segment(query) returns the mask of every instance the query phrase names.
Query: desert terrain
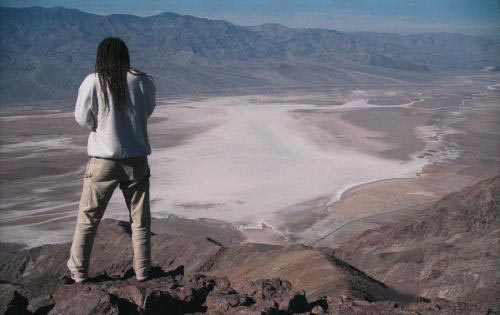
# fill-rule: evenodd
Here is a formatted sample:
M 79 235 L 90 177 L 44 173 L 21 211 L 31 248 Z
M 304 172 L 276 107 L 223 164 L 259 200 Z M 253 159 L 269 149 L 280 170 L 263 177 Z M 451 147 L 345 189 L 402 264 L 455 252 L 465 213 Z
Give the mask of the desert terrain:
M 459 29 L 441 32 L 426 24 L 423 32 L 407 34 L 400 28 L 381 33 L 371 26 L 362 31 L 294 27 L 273 23 L 245 26 L 226 21 L 166 11 L 155 15 L 111 14 L 122 7 L 93 13 L 71 7 L 24 7 L 1 6 L 0 38 L 0 241 L 0 313 L 11 314 L 293 314 L 464 314 L 499 314 L 500 223 L 500 59 L 496 19 L 490 33 L 459 33 Z M 152 267 L 149 280 L 139 283 L 134 276 L 131 225 L 121 191 L 116 190 L 100 223 L 91 256 L 88 282 L 74 283 L 66 266 L 88 160 L 86 148 L 89 131 L 75 123 L 74 110 L 77 90 L 84 77 L 95 69 L 97 44 L 106 36 L 118 36 L 128 44 L 132 66 L 154 76 L 157 106 L 148 123 L 152 153 L 148 158 L 151 171 Z M 479 17 L 477 9 L 460 11 L 460 25 L 472 23 L 463 14 Z M 479 32 L 485 21 L 468 25 Z
M 490 244 L 498 244 L 500 197 L 500 175 L 477 182 L 410 213 L 397 212 L 393 222 L 387 222 L 379 228 L 368 230 L 339 247 L 316 247 L 299 244 L 286 246 L 254 243 L 227 243 L 238 238 L 236 233 L 221 233 L 225 227 L 201 220 L 178 219 L 174 220 L 153 219 L 151 279 L 141 283 L 135 279 L 131 256 L 131 227 L 128 221 L 105 219 L 100 224 L 91 261 L 88 281 L 76 284 L 69 277 L 69 272 L 65 266 L 71 242 L 44 245 L 20 251 L 14 244 L 1 244 L 2 256 L 0 260 L 0 312 L 8 314 L 165 314 L 195 313 L 200 314 L 386 314 L 396 315 L 437 314 L 498 314 L 498 283 L 492 275 L 497 271 L 498 253 Z
M 432 84 L 401 84 L 305 89 L 285 89 L 261 93 L 254 91 L 232 95 L 159 98 L 157 107 L 149 123 L 149 133 L 153 151 L 149 158 L 151 169 L 151 197 L 153 217 L 168 220 L 194 219 L 212 226 L 222 235 L 228 232 L 227 242 L 256 242 L 276 244 L 302 243 L 329 246 L 343 241 L 377 224 L 366 219 L 436 201 L 441 197 L 500 171 L 499 105 L 498 75 L 486 70 L 445 77 Z M 73 118 L 72 103 L 64 109 L 3 109 L 1 114 L 0 155 L 1 189 L 0 234 L 3 241 L 22 244 L 27 248 L 48 243 L 61 243 L 70 241 L 74 227 L 86 160 L 87 131 L 77 125 Z M 116 191 L 105 213 L 106 218 L 127 219 L 128 215 L 120 192 Z

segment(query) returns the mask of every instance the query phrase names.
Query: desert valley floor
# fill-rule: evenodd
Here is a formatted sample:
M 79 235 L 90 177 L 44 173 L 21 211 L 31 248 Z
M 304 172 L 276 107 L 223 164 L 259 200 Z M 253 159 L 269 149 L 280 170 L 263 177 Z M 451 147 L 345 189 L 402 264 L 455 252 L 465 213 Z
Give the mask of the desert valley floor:
M 391 85 L 380 87 L 341 87 L 287 90 L 270 93 L 249 93 L 238 95 L 177 97 L 159 98 L 157 107 L 150 121 L 149 132 L 153 152 L 149 159 L 151 170 L 151 197 L 153 217 L 175 220 L 186 218 L 228 227 L 230 234 L 249 242 L 284 244 L 297 242 L 326 245 L 344 240 L 376 223 L 375 217 L 396 213 L 420 204 L 428 203 L 479 180 L 500 173 L 500 88 L 497 75 L 485 72 L 459 76 L 439 84 Z M 74 122 L 72 105 L 68 103 L 67 110 L 39 109 L 21 110 L 3 109 L 1 115 L 1 134 L 0 171 L 1 177 L 0 234 L 3 242 L 25 243 L 27 247 L 70 241 L 73 232 L 87 156 L 86 151 L 87 132 Z M 117 188 L 104 217 L 128 220 L 128 215 L 121 193 Z

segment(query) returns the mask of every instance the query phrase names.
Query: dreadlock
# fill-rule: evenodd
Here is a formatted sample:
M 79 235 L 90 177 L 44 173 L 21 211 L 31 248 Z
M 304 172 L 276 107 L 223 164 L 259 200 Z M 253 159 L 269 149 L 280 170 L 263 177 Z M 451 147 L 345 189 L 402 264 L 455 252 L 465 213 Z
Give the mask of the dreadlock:
M 114 105 L 123 116 L 124 107 L 125 103 L 127 82 L 127 72 L 130 72 L 135 75 L 148 75 L 143 72 L 130 67 L 130 58 L 128 49 L 124 42 L 119 38 L 113 37 L 108 37 L 101 41 L 97 49 L 97 54 L 95 67 L 95 71 L 98 75 L 104 99 L 105 108 L 109 111 L 109 103 L 108 86 Z

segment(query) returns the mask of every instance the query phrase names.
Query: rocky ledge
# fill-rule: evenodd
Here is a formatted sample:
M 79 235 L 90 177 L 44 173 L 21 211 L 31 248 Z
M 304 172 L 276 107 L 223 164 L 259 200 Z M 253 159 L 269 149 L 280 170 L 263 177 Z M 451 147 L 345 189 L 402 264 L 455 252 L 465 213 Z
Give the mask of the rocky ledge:
M 123 278 L 114 279 L 105 274 L 96 276 L 86 283 L 75 284 L 66 277 L 59 279 L 61 284 L 56 284 L 53 289 L 45 292 L 30 292 L 29 285 L 17 288 L 14 283 L 8 290 L 4 283 L 3 297 L 5 308 L 4 314 L 96 314 L 226 314 L 388 314 L 466 314 L 472 314 L 480 311 L 478 307 L 470 305 L 442 300 L 431 301 L 425 298 L 409 299 L 405 302 L 385 301 L 370 301 L 351 298 L 345 295 L 340 295 L 334 298 L 325 296 L 313 301 L 308 301 L 304 290 L 294 290 L 290 282 L 278 278 L 250 281 L 243 290 L 238 292 L 232 287 L 227 277 L 219 277 L 196 273 L 185 276 L 183 266 L 165 273 L 161 268 L 153 268 L 153 279 L 139 284 L 130 272 Z M 31 296 L 31 301 L 19 291 Z

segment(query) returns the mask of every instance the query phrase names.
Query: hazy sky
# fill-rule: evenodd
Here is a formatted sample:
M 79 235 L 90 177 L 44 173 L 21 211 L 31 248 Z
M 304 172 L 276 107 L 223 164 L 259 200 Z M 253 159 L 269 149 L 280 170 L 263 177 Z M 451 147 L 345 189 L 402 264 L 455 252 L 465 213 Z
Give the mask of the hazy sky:
M 215 19 L 223 19 L 239 25 L 254 25 L 271 22 L 293 27 L 316 27 L 349 31 L 366 31 L 408 33 L 433 32 L 457 32 L 469 34 L 500 34 L 500 0 L 123 0 L 119 1 L 97 0 L 0 0 L 0 5 L 15 7 L 40 6 L 46 7 L 61 6 L 79 9 L 83 11 L 104 15 L 115 13 L 124 13 L 145 16 L 153 15 L 167 11 Z

